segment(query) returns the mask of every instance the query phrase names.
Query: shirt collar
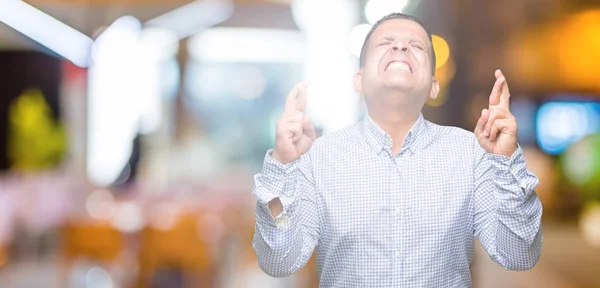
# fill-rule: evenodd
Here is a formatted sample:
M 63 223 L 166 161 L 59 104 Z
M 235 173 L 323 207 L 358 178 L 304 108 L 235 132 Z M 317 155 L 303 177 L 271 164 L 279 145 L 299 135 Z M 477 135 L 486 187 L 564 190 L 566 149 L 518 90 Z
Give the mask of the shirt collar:
M 370 117 L 367 113 L 362 122 L 362 126 L 368 143 L 378 154 L 383 150 L 388 150 L 391 154 L 392 144 L 392 140 L 390 136 L 370 118 Z M 401 154 L 405 149 L 409 149 L 412 153 L 416 152 L 421 135 L 426 128 L 425 121 L 421 112 L 417 119 L 407 134 L 400 152 Z

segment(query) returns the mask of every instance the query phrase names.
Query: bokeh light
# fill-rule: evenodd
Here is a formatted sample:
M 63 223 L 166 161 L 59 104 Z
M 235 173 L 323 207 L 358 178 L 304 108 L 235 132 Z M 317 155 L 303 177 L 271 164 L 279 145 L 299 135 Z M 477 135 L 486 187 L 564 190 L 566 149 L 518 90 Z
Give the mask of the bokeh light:
M 375 24 L 379 20 L 385 16 L 391 13 L 398 12 L 404 12 L 404 10 L 407 6 L 411 0 L 395 0 L 391 1 L 387 0 L 369 0 L 365 7 L 365 14 L 366 18 L 371 24 Z
M 142 208 L 138 203 L 131 201 L 121 201 L 116 204 L 116 210 L 115 214 L 111 220 L 111 225 L 117 229 L 125 233 L 131 233 L 136 232 L 142 229 L 145 224 L 145 220 L 143 216 Z
M 150 215 L 149 224 L 154 228 L 161 231 L 167 231 L 173 228 L 175 225 L 181 212 L 181 207 L 173 203 L 166 202 L 164 203 L 158 203 L 152 206 Z
M 237 77 L 240 81 L 236 82 L 231 85 L 233 92 L 243 99 L 251 100 L 260 97 L 264 91 L 266 86 L 266 79 L 263 73 L 259 69 L 249 66 L 251 67 L 245 67 L 237 71 L 238 75 Z
M 107 190 L 103 189 L 99 189 L 94 191 L 87 197 L 85 205 L 88 213 L 91 217 L 100 220 L 108 220 L 114 215 L 115 211 L 115 203 L 113 195 Z
M 568 180 L 582 191 L 584 197 L 590 200 L 600 200 L 600 134 L 596 134 L 587 136 L 570 146 L 561 157 L 563 172 Z
M 87 272 L 85 278 L 85 288 L 110 288 L 114 287 L 112 278 L 110 274 L 104 269 L 100 267 L 94 267 Z
M 543 150 L 550 154 L 558 154 L 564 151 L 571 144 L 581 139 L 586 135 L 597 132 L 600 127 L 600 103 L 586 102 L 549 102 L 544 104 L 538 109 L 536 122 L 537 124 L 536 132 L 538 143 Z
M 585 241 L 590 245 L 596 248 L 600 248 L 600 202 L 593 202 L 587 204 L 582 211 L 579 224 L 582 236 Z
M 446 40 L 440 36 L 436 35 L 432 35 L 432 42 L 433 46 L 436 56 L 436 69 L 441 67 L 445 65 L 448 60 L 450 56 L 450 49 L 448 44 Z
M 361 57 L 360 56 L 365 39 L 372 26 L 368 24 L 361 24 L 354 27 L 349 36 L 348 41 L 348 48 L 351 53 L 357 57 Z

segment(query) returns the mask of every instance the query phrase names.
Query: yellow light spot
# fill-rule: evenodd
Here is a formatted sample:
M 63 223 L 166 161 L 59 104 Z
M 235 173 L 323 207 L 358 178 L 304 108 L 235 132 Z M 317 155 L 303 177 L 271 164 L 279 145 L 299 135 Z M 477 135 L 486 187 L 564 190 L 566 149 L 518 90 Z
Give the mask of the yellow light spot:
M 535 91 L 539 90 L 548 91 L 582 91 L 595 92 L 600 91 L 600 82 L 598 78 L 600 71 L 600 40 L 597 36 L 600 32 L 600 9 L 594 9 L 561 17 L 550 23 L 538 25 L 518 33 L 510 40 L 507 46 L 505 59 L 508 59 L 513 82 L 524 88 Z
M 429 106 L 436 107 L 441 106 L 447 102 L 449 94 L 449 86 L 456 72 L 456 68 L 453 60 L 450 57 L 448 62 L 447 60 L 444 66 L 437 68 L 435 75 L 438 81 L 440 86 L 440 90 L 437 96 L 437 98 L 433 99 L 429 98 L 426 104 Z
M 450 54 L 450 49 L 448 44 L 445 39 L 437 35 L 432 35 L 432 42 L 435 54 L 436 54 L 436 69 L 441 67 L 448 61 Z
M 12 102 L 9 111 L 9 117 L 10 121 L 9 125 L 8 144 L 7 154 L 11 162 L 11 169 L 26 171 L 30 171 L 47 168 L 57 164 L 61 161 L 66 150 L 66 136 L 62 124 L 54 119 L 52 112 L 40 89 L 26 89 Z
M 558 55 L 559 66 L 557 67 L 561 77 L 570 85 L 576 86 L 574 88 L 581 87 L 598 88 L 598 76 L 600 71 L 600 39 L 598 36 L 600 33 L 600 10 L 593 10 L 577 14 L 564 21 L 556 30 L 561 31 L 558 35 L 572 35 L 567 39 L 563 39 L 556 45 L 549 45 L 555 47 L 555 51 Z
M 446 86 L 451 82 L 455 75 L 456 69 L 455 63 L 454 62 L 452 58 L 449 58 L 444 65 L 437 68 L 435 74 L 436 79 L 440 82 L 440 86 Z

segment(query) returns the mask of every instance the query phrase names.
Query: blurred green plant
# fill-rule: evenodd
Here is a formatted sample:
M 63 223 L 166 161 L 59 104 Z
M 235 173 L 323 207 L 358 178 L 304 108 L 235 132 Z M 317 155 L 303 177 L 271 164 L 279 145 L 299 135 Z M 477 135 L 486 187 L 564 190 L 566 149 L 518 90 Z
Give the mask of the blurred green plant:
M 8 157 L 11 163 L 11 169 L 21 171 L 34 171 L 46 169 L 58 164 L 62 160 L 66 150 L 66 139 L 64 130 L 62 125 L 54 119 L 52 112 L 42 93 L 39 89 L 27 89 L 12 102 L 9 112 L 8 151 L 7 150 Z
M 587 201 L 600 201 L 600 134 L 593 134 L 585 137 L 572 145 L 561 155 L 559 160 L 564 174 L 571 184 L 577 188 L 582 192 L 582 200 Z

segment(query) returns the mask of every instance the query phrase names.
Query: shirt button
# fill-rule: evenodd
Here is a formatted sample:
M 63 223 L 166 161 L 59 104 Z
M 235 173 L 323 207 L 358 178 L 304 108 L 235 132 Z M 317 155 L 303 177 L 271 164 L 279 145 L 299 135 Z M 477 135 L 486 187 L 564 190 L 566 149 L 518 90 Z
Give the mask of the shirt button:
M 395 255 L 396 258 L 400 258 L 401 257 L 401 253 L 400 252 L 396 252 Z
M 395 208 L 394 210 L 394 214 L 398 215 L 399 213 L 400 215 L 400 208 Z

